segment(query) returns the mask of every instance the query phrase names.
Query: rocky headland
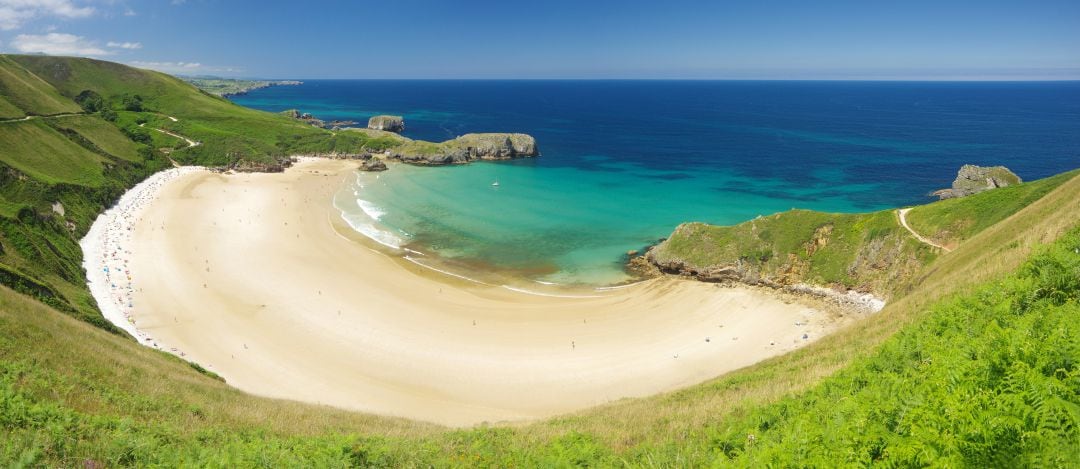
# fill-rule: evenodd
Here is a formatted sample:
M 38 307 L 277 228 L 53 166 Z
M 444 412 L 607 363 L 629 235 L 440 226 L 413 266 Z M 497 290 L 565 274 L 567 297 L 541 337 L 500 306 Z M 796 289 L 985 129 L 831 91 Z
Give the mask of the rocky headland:
M 470 133 L 439 143 L 411 139 L 399 134 L 406 127 L 402 116 L 379 115 L 369 119 L 368 128 L 339 128 L 335 126 L 335 130 L 362 133 L 373 139 L 381 139 L 386 145 L 384 149 L 374 150 L 385 158 L 415 165 L 433 166 L 455 164 L 463 164 L 479 160 L 504 160 L 539 156 L 539 151 L 534 136 L 518 133 Z M 300 120 L 317 127 L 329 128 L 329 124 L 309 114 L 293 109 L 280 113 L 288 117 Z M 327 154 L 318 156 L 337 157 L 348 157 L 348 155 Z
M 945 199 L 964 197 L 988 190 L 1022 183 L 1021 178 L 1004 166 L 983 167 L 974 165 L 964 165 L 960 169 L 956 178 L 950 188 L 934 191 L 930 195 Z
M 462 164 L 477 160 L 503 160 L 538 156 L 539 152 L 534 138 L 530 135 L 517 133 L 477 133 L 465 135 L 439 143 L 420 141 L 411 141 L 390 150 L 387 157 L 406 163 L 420 165 L 435 165 Z
M 405 127 L 403 116 L 379 115 L 370 118 L 367 125 L 368 129 L 398 133 L 404 131 Z
M 294 80 L 250 80 L 228 79 L 211 77 L 198 78 L 194 77 L 183 78 L 183 79 L 200 89 L 208 93 L 224 97 L 243 95 L 254 90 L 275 86 L 292 86 L 304 84 L 303 82 Z

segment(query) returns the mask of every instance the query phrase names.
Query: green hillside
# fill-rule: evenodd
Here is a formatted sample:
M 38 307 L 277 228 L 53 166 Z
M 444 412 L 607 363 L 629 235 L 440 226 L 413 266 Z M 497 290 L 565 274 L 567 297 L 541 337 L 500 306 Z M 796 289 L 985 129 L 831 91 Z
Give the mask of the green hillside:
M 762 217 L 733 226 L 716 226 L 699 223 L 684 223 L 648 254 L 649 260 L 665 270 L 712 280 L 768 281 L 783 284 L 806 282 L 821 285 L 835 285 L 874 293 L 886 297 L 910 289 L 924 266 L 941 254 L 941 250 L 921 242 L 900 225 L 896 211 L 891 209 L 872 213 L 839 214 L 800 210 L 793 210 Z M 906 215 L 910 225 L 921 235 L 952 246 L 995 224 L 1043 196 L 1080 172 L 1073 171 L 1048 178 L 985 192 L 962 198 L 950 199 L 915 207 Z
M 0 464 L 25 467 L 199 466 L 322 467 L 720 467 L 886 465 L 891 466 L 1070 467 L 1080 458 L 1080 222 L 1080 174 L 1076 171 L 1016 186 L 913 208 L 907 216 L 915 231 L 950 244 L 950 252 L 919 242 L 901 226 L 894 210 L 857 215 L 791 211 L 728 227 L 686 224 L 657 253 L 689 271 L 721 275 L 722 266 L 745 265 L 743 272 L 783 282 L 806 281 L 874 290 L 892 296 L 884 310 L 798 350 L 679 391 L 638 399 L 627 399 L 538 422 L 451 430 L 434 425 L 246 395 L 184 360 L 140 345 L 104 321 L 86 287 L 77 241 L 99 213 L 136 182 L 171 164 L 162 147 L 177 161 L 203 164 L 264 163 L 294 152 L 342 150 L 395 143 L 369 132 L 329 132 L 283 117 L 238 107 L 166 75 L 94 60 L 35 56 L 0 56 L 0 71 L 29 83 L 17 95 L 5 84 L 0 93 L 0 112 L 73 108 L 79 115 L 0 121 L 0 299 Z M 195 147 L 152 130 L 160 127 L 204 143 Z
M 141 179 L 172 164 L 170 159 L 182 163 L 214 166 L 238 164 L 259 168 L 288 155 L 336 150 L 358 152 L 370 142 L 381 148 L 384 144 L 364 134 L 337 135 L 282 116 L 248 109 L 205 93 L 180 80 L 164 74 L 91 59 L 38 56 L 0 56 L 0 247 L 0 283 L 34 296 L 59 309 L 110 330 L 114 328 L 103 321 L 86 287 L 77 241 L 103 209 Z M 167 130 L 202 143 L 195 147 L 155 129 Z
M 70 100 L 65 98 L 51 85 L 25 69 L 14 61 L 8 56 L 0 56 L 0 104 L 0 119 L 20 118 L 27 115 L 36 115 L 40 116 L 82 112 L 81 108 Z
M 670 466 L 820 466 L 882 464 L 971 466 L 1068 466 L 1075 458 L 1080 426 L 1077 417 L 1080 314 L 1080 232 L 1061 235 L 1080 218 L 1080 179 L 1074 179 L 972 240 L 1007 247 L 1004 251 L 970 243 L 938 259 L 923 285 L 869 319 L 798 351 L 677 392 L 641 399 L 630 399 L 533 424 L 448 431 L 429 425 L 248 396 L 192 369 L 178 359 L 89 327 L 10 291 L 0 291 L 0 433 L 0 459 L 37 464 L 75 466 L 89 460 L 108 465 L 323 466 L 399 467 Z M 1051 247 L 1041 247 L 1040 240 L 1059 239 Z

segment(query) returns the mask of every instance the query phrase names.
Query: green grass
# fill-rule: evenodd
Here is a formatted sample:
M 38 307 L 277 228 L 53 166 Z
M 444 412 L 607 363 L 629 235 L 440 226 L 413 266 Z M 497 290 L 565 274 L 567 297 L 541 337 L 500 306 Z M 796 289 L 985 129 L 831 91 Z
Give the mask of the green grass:
M 806 393 L 751 412 L 743 418 L 705 429 L 713 441 L 717 460 L 752 466 L 781 463 L 799 466 L 888 464 L 901 466 L 1000 467 L 1064 467 L 1080 461 L 1080 321 L 1080 231 L 1075 230 L 1025 263 L 1018 274 L 983 286 L 971 294 L 955 297 L 934 305 L 919 323 L 906 328 L 869 356 L 859 360 Z
M 102 158 L 89 149 L 74 143 L 58 131 L 50 126 L 42 119 L 0 123 L 0 162 L 39 180 L 50 184 L 65 183 L 93 187 L 100 186 L 104 181 L 101 164 Z
M 25 114 L 21 109 L 7 101 L 1 93 L 0 96 L 0 120 L 9 119 L 14 119 L 23 117 Z
M 1080 172 L 1072 171 L 1039 180 L 997 189 L 962 198 L 949 199 L 913 208 L 907 215 L 907 221 L 912 228 L 923 236 L 943 245 L 951 246 L 969 238 L 974 234 L 998 222 L 1024 206 L 1041 197 Z
M 732 226 L 716 226 L 699 223 L 687 223 L 678 227 L 668 239 L 658 245 L 651 255 L 658 263 L 681 267 L 684 272 L 700 273 L 723 267 L 735 267 L 748 279 L 763 277 L 783 284 L 805 282 L 870 291 L 886 296 L 909 289 L 923 267 L 941 254 L 937 249 L 919 242 L 900 226 L 894 210 L 852 214 L 835 214 L 792 209 Z M 919 233 L 951 247 L 1002 220 L 1042 197 L 1080 172 L 1074 171 L 1032 182 L 993 190 L 958 199 L 950 199 L 916 207 L 907 214 L 908 223 Z
M 898 321 L 896 308 L 863 322 L 887 323 L 898 332 L 860 351 L 836 372 L 764 402 L 755 387 L 789 383 L 790 369 L 805 370 L 798 362 L 818 358 L 842 344 L 859 347 L 851 338 L 827 338 L 802 350 L 683 391 L 651 398 L 627 400 L 582 413 L 523 426 L 487 427 L 450 431 L 429 425 L 248 396 L 194 370 L 177 359 L 89 327 L 7 290 L 0 295 L 0 454 L 2 460 L 73 467 L 92 461 L 111 465 L 350 466 L 392 467 L 727 466 L 943 465 L 972 467 L 1069 466 L 1080 448 L 1080 324 L 1074 320 L 1080 312 L 1080 232 L 1074 230 L 1050 247 L 1041 248 L 1014 273 L 908 311 L 909 319 Z M 681 411 L 697 416 L 688 422 L 678 417 Z
M 298 84 L 294 81 L 247 80 L 214 78 L 185 78 L 184 80 L 190 83 L 200 89 L 213 95 L 222 96 L 244 93 L 252 90 L 272 86 Z
M 141 161 L 144 157 L 139 150 L 143 147 L 130 139 L 110 123 L 95 116 L 71 116 L 54 119 L 50 121 L 55 127 L 72 130 L 88 140 L 102 150 L 115 157 L 134 162 Z
M 27 70 L 7 56 L 0 55 L 0 103 L 0 118 L 14 118 L 26 115 L 50 115 L 64 113 L 75 113 L 83 111 L 78 105 L 62 96 L 51 85 Z
M 12 218 L 16 217 L 18 213 L 25 205 L 20 203 L 12 202 L 5 199 L 1 193 L 0 196 L 0 217 L 5 217 Z
M 238 106 L 223 98 L 206 93 L 177 78 L 154 71 L 136 69 L 119 64 L 89 59 L 41 56 L 10 56 L 14 60 L 41 77 L 70 99 L 85 90 L 93 90 L 119 110 L 124 98 L 137 95 L 142 99 L 142 114 L 158 116 L 155 125 L 203 142 L 202 146 L 176 152 L 172 156 L 183 163 L 206 165 L 224 165 L 240 160 L 269 161 L 273 158 L 308 151 L 305 145 L 292 145 L 296 136 L 304 138 L 301 142 L 315 148 L 333 137 L 331 133 L 283 116 L 254 110 Z M 162 116 L 174 116 L 180 122 L 173 122 Z
M 702 272 L 726 266 L 740 270 L 747 279 L 762 277 L 784 284 L 807 282 L 822 285 L 837 285 L 888 295 L 913 279 L 914 273 L 937 256 L 935 251 L 911 238 L 898 224 L 892 210 L 863 214 L 836 214 L 802 210 L 791 210 L 731 226 L 716 226 L 699 223 L 681 224 L 668 239 L 658 245 L 650 255 L 661 264 L 681 265 L 683 271 Z
M 978 216 L 983 226 L 971 229 L 951 253 L 940 253 L 914 240 L 899 227 L 892 210 L 860 215 L 789 211 L 733 227 L 692 226 L 682 238 L 672 237 L 673 252 L 695 262 L 742 260 L 763 271 L 782 274 L 786 265 L 815 282 L 888 288 L 894 298 L 883 311 L 801 349 L 682 390 L 641 399 L 627 399 L 539 422 L 462 430 L 245 395 L 177 358 L 138 345 L 103 321 L 86 288 L 77 241 L 99 212 L 132 185 L 169 162 L 152 150 L 149 159 L 124 159 L 132 147 L 116 138 L 142 121 L 205 141 L 205 145 L 173 153 L 185 161 L 202 163 L 239 158 L 256 160 L 301 151 L 339 152 L 401 144 L 397 138 L 366 132 L 330 132 L 235 106 L 164 75 L 93 60 L 19 56 L 14 58 L 68 97 L 91 88 L 115 105 L 128 93 L 144 96 L 144 111 L 120 111 L 115 125 L 93 116 L 0 124 L 0 198 L 0 281 L 16 291 L 0 288 L 0 463 L 86 467 L 91 460 L 111 466 L 269 466 L 467 467 L 840 465 L 870 462 L 901 465 L 1033 465 L 1043 457 L 1048 464 L 1075 462 L 1077 386 L 1076 232 L 1044 251 L 1038 245 L 1056 240 L 1080 219 L 1080 178 L 1066 175 L 1052 183 L 1037 181 L 1010 192 L 989 191 L 943 212 L 953 217 Z M 72 177 L 53 159 L 30 156 L 42 147 L 21 145 L 19 131 L 79 157 L 101 179 Z M 63 218 L 50 209 L 55 201 L 66 207 Z

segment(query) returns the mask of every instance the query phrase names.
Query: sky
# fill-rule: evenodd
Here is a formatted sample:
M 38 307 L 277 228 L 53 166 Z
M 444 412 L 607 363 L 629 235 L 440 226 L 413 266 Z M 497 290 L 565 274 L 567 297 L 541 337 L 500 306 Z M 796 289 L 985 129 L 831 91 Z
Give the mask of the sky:
M 575 0 L 489 1 L 421 0 L 339 1 L 149 0 L 0 0 L 0 52 L 88 56 L 176 74 L 258 78 L 411 78 L 756 79 L 993 80 L 1080 80 L 1080 0 L 976 1 L 870 0 L 644 1 Z

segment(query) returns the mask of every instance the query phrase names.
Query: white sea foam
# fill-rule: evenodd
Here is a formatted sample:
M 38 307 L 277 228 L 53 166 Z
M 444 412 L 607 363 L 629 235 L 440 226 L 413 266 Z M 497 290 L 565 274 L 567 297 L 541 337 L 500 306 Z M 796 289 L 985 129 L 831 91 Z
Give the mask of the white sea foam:
M 383 209 L 373 203 L 369 201 L 357 198 L 356 200 L 357 204 L 368 216 L 374 220 L 381 220 L 386 213 Z
M 627 288 L 647 282 L 649 280 L 645 280 L 641 281 L 628 284 L 619 285 L 603 287 L 597 287 L 593 290 L 600 291 L 607 291 L 618 290 Z
M 542 293 L 509 286 L 507 285 L 501 285 L 502 288 L 513 291 L 526 294 L 545 297 L 564 298 L 601 298 L 605 295 L 565 295 Z
M 491 286 L 493 285 L 469 277 L 434 267 L 423 263 L 409 256 L 404 256 L 405 259 L 415 264 L 428 269 L 447 275 L 483 285 L 487 286 Z
M 405 240 L 390 232 L 380 229 L 372 222 L 367 217 L 349 213 L 345 211 L 341 211 L 341 217 L 353 230 L 385 246 L 395 249 L 400 249 Z

